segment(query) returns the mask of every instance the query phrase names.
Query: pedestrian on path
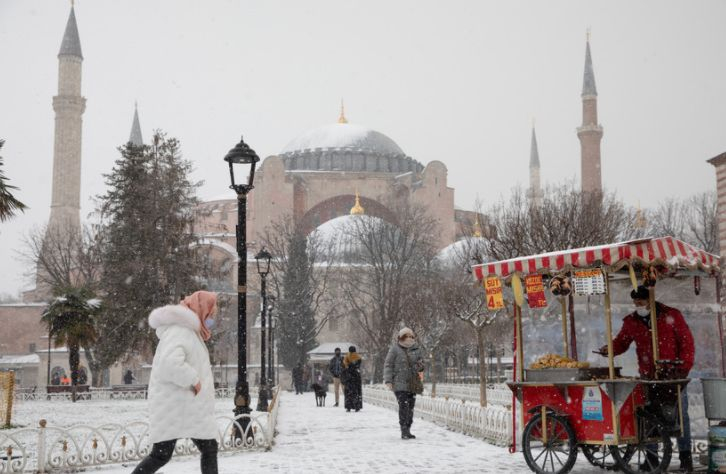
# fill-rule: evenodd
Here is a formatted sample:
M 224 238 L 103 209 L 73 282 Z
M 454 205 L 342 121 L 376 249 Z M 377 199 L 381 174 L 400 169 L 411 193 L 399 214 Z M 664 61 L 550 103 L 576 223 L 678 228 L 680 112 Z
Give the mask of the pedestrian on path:
M 302 363 L 298 363 L 292 370 L 292 375 L 293 383 L 296 395 L 303 393 L 303 377 L 304 371 Z
M 344 402 L 347 413 L 354 409 L 357 413 L 362 407 L 362 381 L 360 369 L 362 361 L 361 357 L 356 351 L 356 346 L 350 346 L 349 351 L 343 359 L 343 369 L 341 373 L 341 380 L 344 385 Z
M 204 291 L 198 291 L 187 297 L 177 305 L 170 305 L 155 309 L 149 316 L 149 326 L 155 330 L 159 341 L 153 361 L 149 384 L 149 406 L 150 418 L 149 439 L 153 444 L 151 452 L 134 470 L 132 474 L 144 474 L 153 473 L 169 462 L 178 438 L 191 438 L 201 454 L 201 474 L 217 474 L 217 427 L 214 416 L 214 386 L 208 351 L 205 343 L 211 336 L 210 328 L 214 325 L 214 316 L 217 310 L 216 294 Z
M 333 379 L 334 390 L 335 394 L 335 407 L 339 406 L 339 397 L 340 385 L 341 381 L 340 379 L 343 368 L 343 359 L 340 348 L 336 347 L 334 350 L 334 356 L 330 360 L 328 369 Z
M 416 392 L 420 393 L 416 387 L 417 383 L 421 387 L 419 374 L 423 374 L 424 366 L 421 351 L 416 342 L 414 332 L 409 328 L 405 327 L 398 332 L 398 341 L 390 347 L 384 363 L 384 382 L 389 389 L 394 391 L 399 405 L 399 422 L 402 439 L 414 439 L 415 437 L 410 431 L 413 420 Z

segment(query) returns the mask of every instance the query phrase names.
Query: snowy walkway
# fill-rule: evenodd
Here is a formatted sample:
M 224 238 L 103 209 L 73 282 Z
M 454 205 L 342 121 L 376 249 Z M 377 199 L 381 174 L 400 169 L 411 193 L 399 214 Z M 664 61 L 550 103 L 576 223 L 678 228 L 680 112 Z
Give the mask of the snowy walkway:
M 520 452 L 511 456 L 505 448 L 496 447 L 470 437 L 449 431 L 432 423 L 416 419 L 411 430 L 419 437 L 409 441 L 401 440 L 397 424 L 397 412 L 363 403 L 365 408 L 359 413 L 346 413 L 344 409 L 332 407 L 332 396 L 328 396 L 329 406 L 316 408 L 312 392 L 297 396 L 285 391 L 281 398 L 276 444 L 270 452 L 251 452 L 219 456 L 220 474 L 236 474 L 242 472 L 267 473 L 335 473 L 495 473 L 502 474 L 530 472 Z M 195 474 L 199 472 L 198 457 L 174 458 L 161 472 L 168 474 Z M 591 474 L 603 472 L 591 466 L 580 456 L 573 472 Z M 123 467 L 102 468 L 102 472 L 109 474 L 128 474 L 133 468 L 133 464 Z

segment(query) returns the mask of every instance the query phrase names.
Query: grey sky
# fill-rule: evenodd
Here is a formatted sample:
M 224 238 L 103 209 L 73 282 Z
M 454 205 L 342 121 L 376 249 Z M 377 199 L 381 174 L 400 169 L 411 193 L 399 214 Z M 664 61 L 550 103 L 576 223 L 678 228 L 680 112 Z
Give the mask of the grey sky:
M 487 204 L 517 184 L 527 185 L 531 119 L 535 117 L 544 183 L 579 178 L 579 144 L 574 129 L 581 121 L 581 94 L 586 28 L 592 28 L 591 45 L 599 99 L 599 119 L 605 130 L 602 145 L 604 187 L 617 191 L 626 202 L 648 207 L 669 196 L 690 194 L 715 187 L 714 171 L 704 160 L 726 150 L 723 111 L 726 107 L 726 28 L 726 2 L 720 1 L 498 1 L 322 1 L 76 0 L 76 12 L 84 58 L 82 91 L 88 101 L 83 123 L 83 216 L 94 208 L 89 198 L 104 191 L 101 174 L 110 170 L 117 155 L 115 148 L 128 139 L 136 99 L 145 139 L 158 127 L 181 140 L 184 155 L 196 164 L 195 176 L 205 181 L 201 197 L 223 194 L 229 180 L 221 157 L 243 136 L 262 158 L 278 152 L 299 133 L 336 120 L 341 96 L 345 99 L 348 121 L 386 133 L 408 154 L 424 164 L 435 159 L 446 163 L 458 207 L 471 208 L 477 195 Z M 57 55 L 70 6 L 63 0 L 0 0 L 0 137 L 5 138 L 5 171 L 31 210 L 0 227 L 0 293 L 13 293 L 22 287 L 22 265 L 13 257 L 23 231 L 43 223 L 49 216 L 54 117 L 51 102 L 57 88 Z

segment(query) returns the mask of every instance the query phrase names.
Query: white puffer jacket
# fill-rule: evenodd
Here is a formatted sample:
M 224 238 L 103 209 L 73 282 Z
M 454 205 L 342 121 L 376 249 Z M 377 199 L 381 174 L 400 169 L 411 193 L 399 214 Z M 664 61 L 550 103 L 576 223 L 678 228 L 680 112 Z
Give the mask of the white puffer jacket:
M 149 317 L 149 326 L 155 329 L 159 341 L 154 358 L 149 383 L 150 438 L 152 443 L 181 438 L 212 439 L 217 437 L 217 429 L 214 413 L 214 386 L 208 351 L 198 332 L 201 324 L 196 314 L 186 307 L 179 305 L 169 305 L 153 310 Z M 201 381 L 201 391 L 195 396 L 192 386 Z

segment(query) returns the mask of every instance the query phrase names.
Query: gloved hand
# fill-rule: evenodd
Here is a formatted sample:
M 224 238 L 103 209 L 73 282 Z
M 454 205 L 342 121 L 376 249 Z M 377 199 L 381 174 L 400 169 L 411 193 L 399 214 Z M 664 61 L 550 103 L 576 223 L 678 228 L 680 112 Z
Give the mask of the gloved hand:
M 386 383 L 385 385 L 389 390 L 393 391 L 393 384 L 391 383 Z

